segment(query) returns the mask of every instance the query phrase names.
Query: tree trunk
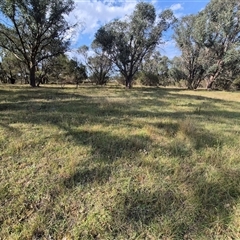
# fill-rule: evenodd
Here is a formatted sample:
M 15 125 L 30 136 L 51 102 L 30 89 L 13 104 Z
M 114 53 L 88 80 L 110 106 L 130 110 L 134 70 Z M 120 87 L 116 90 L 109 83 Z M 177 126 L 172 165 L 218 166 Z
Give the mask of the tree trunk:
M 130 88 L 128 89 L 132 88 L 132 77 L 131 76 L 127 76 L 126 79 L 126 88 Z
M 219 60 L 217 64 L 218 66 L 218 67 L 215 73 L 211 76 L 210 77 L 207 87 L 207 89 L 212 89 L 214 81 L 215 83 L 218 76 L 219 76 L 222 71 L 223 65 L 223 61 L 221 60 Z
M 187 81 L 187 89 L 189 90 L 193 90 L 192 81 L 193 80 L 189 79 Z
M 208 90 L 211 90 L 214 82 L 215 81 L 214 76 L 211 76 L 208 82 L 207 87 Z
M 31 64 L 29 71 L 30 73 L 30 86 L 32 87 L 36 87 L 36 76 L 35 72 L 36 74 L 36 69 L 34 64 Z

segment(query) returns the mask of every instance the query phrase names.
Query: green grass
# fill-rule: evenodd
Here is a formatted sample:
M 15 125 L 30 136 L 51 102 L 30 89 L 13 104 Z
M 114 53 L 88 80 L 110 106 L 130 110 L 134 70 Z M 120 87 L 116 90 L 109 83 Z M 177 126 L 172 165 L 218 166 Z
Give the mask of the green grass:
M 10 86 L 0 85 L 0 239 L 57 239 L 61 240 L 78 239 L 178 239 L 218 239 L 240 239 L 240 93 L 223 92 L 191 91 L 168 88 L 164 89 L 136 87 L 130 90 L 112 86 L 107 87 L 83 86 L 78 89 L 71 87 L 42 87 L 34 90 L 26 86 Z

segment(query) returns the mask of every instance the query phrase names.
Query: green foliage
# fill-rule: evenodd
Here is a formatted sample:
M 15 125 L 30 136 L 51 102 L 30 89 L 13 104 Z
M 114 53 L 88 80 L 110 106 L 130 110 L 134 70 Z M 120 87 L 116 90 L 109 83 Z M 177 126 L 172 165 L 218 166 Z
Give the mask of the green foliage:
M 86 66 L 74 59 L 71 59 L 69 62 L 69 75 L 73 75 L 74 77 L 75 82 L 77 86 L 81 83 L 83 82 L 83 80 L 87 79 Z
M 229 88 L 231 84 L 230 84 L 239 73 L 239 68 L 234 66 L 239 65 L 240 58 L 239 57 L 239 45 L 240 29 L 239 2 L 235 0 L 227 1 L 212 0 L 198 17 L 198 24 L 201 25 L 201 37 L 203 46 L 207 49 L 205 56 L 208 68 L 206 70 L 206 74 L 209 78 L 210 85 L 215 81 L 215 85 L 222 86 L 225 88 Z
M 187 79 L 187 77 L 185 73 L 180 69 L 176 68 L 171 68 L 169 72 L 170 77 L 174 79 L 175 82 L 178 82 L 182 80 Z
M 5 70 L 1 62 L 0 63 L 0 80 L 2 83 L 6 83 L 7 81 L 7 75 Z
M 154 6 L 148 3 L 141 2 L 137 4 L 132 15 L 125 20 L 115 20 L 100 28 L 95 35 L 95 42 L 101 47 L 103 51 L 107 52 L 109 58 L 116 66 L 125 79 L 126 87 L 131 87 L 133 77 L 138 70 L 145 56 L 151 54 L 161 39 L 163 32 L 169 28 L 173 20 L 172 12 L 168 10 L 160 14 L 158 19 L 157 19 Z
M 159 76 L 151 72 L 140 72 L 138 76 L 138 78 L 141 84 L 147 86 L 158 86 L 159 84 Z
M 44 71 L 47 76 L 49 82 L 52 83 L 57 83 L 59 82 L 63 84 L 74 72 L 71 70 L 70 72 L 70 61 L 66 55 L 62 54 L 58 56 L 53 58 L 47 59 L 44 61 L 43 62 L 42 69 L 40 70 Z
M 3 55 L 1 58 L 2 79 L 2 82 L 5 83 L 15 83 L 19 82 L 24 83 L 28 83 L 27 77 L 29 75 L 25 64 L 17 59 L 11 52 L 3 50 Z
M 174 38 L 179 48 L 182 52 L 181 58 L 182 64 L 183 69 L 173 68 L 172 73 L 171 72 L 173 78 L 178 79 L 183 79 L 183 76 L 179 75 L 185 75 L 184 78 L 187 82 L 187 87 L 190 89 L 196 89 L 204 78 L 205 69 L 203 67 L 201 62 L 201 58 L 203 54 L 203 50 L 205 50 L 201 48 L 201 45 L 196 38 L 199 30 L 197 27 L 197 23 L 198 19 L 195 15 L 190 15 L 182 18 L 174 27 L 175 32 L 174 33 Z
M 59 0 L 45 1 L 47 0 L 31 1 L 9 0 L 9 1 L 0 1 L 0 12 L 6 19 L 6 21 L 0 23 L 0 46 L 12 53 L 18 58 L 18 60 L 24 63 L 28 69 L 30 77 L 30 85 L 35 87 L 36 83 L 35 78 L 35 72 L 39 63 L 45 59 L 64 53 L 68 47 L 70 42 L 66 37 L 66 34 L 72 26 L 65 20 L 64 15 L 69 14 L 73 9 L 73 0 Z
M 84 45 L 78 49 L 78 52 L 84 59 L 91 81 L 97 84 L 98 85 L 104 85 L 108 82 L 113 66 L 112 61 L 108 58 L 108 54 L 100 48 L 98 43 L 94 41 L 91 46 L 91 51 L 92 49 L 93 50 L 95 54 L 90 56 L 89 54 L 89 50 L 90 50 L 87 46 Z
M 174 57 L 172 61 L 171 60 L 171 65 L 169 69 L 169 78 L 173 80 L 174 83 L 178 83 L 182 80 L 187 81 L 187 77 L 188 78 L 185 70 L 183 61 L 181 57 Z
M 142 84 L 151 86 L 164 85 L 164 86 L 168 85 L 169 81 L 169 70 L 170 60 L 165 56 L 161 56 L 159 52 L 155 51 L 149 56 L 145 57 L 144 62 L 142 63 L 140 76 Z
M 93 81 L 94 82 L 98 85 L 105 85 L 107 82 L 109 78 L 109 74 L 110 74 L 112 68 L 112 64 L 110 60 L 103 54 L 101 55 L 97 55 L 94 57 L 89 57 L 88 60 L 88 64 L 91 74 Z
M 236 78 L 233 82 L 233 86 L 237 89 L 235 90 L 240 90 L 240 77 Z
M 174 38 L 176 41 L 178 46 L 182 52 L 182 56 L 183 70 L 187 76 L 188 86 L 191 90 L 197 88 L 203 79 L 208 79 L 208 88 L 215 86 L 225 89 L 229 89 L 232 82 L 240 72 L 239 65 L 240 60 L 239 55 L 240 24 L 239 7 L 239 2 L 236 0 L 227 1 L 211 0 L 204 9 L 196 15 L 184 16 L 175 26 L 175 31 Z

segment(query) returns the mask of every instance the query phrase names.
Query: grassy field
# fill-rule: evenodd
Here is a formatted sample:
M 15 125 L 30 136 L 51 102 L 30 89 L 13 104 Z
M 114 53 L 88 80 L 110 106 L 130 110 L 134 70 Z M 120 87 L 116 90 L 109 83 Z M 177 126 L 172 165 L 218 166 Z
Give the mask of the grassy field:
M 31 239 L 63 240 L 78 239 L 121 239 L 206 240 L 214 239 L 221 240 L 240 240 L 240 93 L 223 92 L 195 91 L 167 88 L 163 89 L 138 87 L 128 90 L 118 86 L 102 87 L 90 86 L 77 88 L 71 87 L 42 87 L 34 90 L 26 86 L 10 86 L 0 85 L 0 240 Z

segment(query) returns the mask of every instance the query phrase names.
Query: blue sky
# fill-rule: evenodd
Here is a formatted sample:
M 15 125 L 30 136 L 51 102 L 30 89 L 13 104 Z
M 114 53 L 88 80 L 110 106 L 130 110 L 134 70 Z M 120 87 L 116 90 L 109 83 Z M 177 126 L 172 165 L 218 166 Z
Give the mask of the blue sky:
M 136 0 L 75 0 L 76 7 L 72 14 L 67 17 L 70 22 L 82 22 L 73 34 L 72 41 L 72 52 L 70 55 L 74 56 L 74 53 L 77 48 L 85 44 L 89 46 L 94 39 L 94 35 L 99 28 L 101 26 L 116 18 L 121 18 L 132 13 L 138 1 Z M 153 4 L 158 13 L 165 9 L 172 9 L 176 17 L 180 18 L 185 15 L 194 14 L 198 12 L 204 8 L 209 2 L 209 0 L 193 0 L 177 1 L 171 0 L 167 1 L 155 0 L 144 1 L 149 2 Z M 160 50 L 161 54 L 172 58 L 176 55 L 179 55 L 179 52 L 175 45 L 174 41 L 166 38 L 165 44 L 160 46 Z

